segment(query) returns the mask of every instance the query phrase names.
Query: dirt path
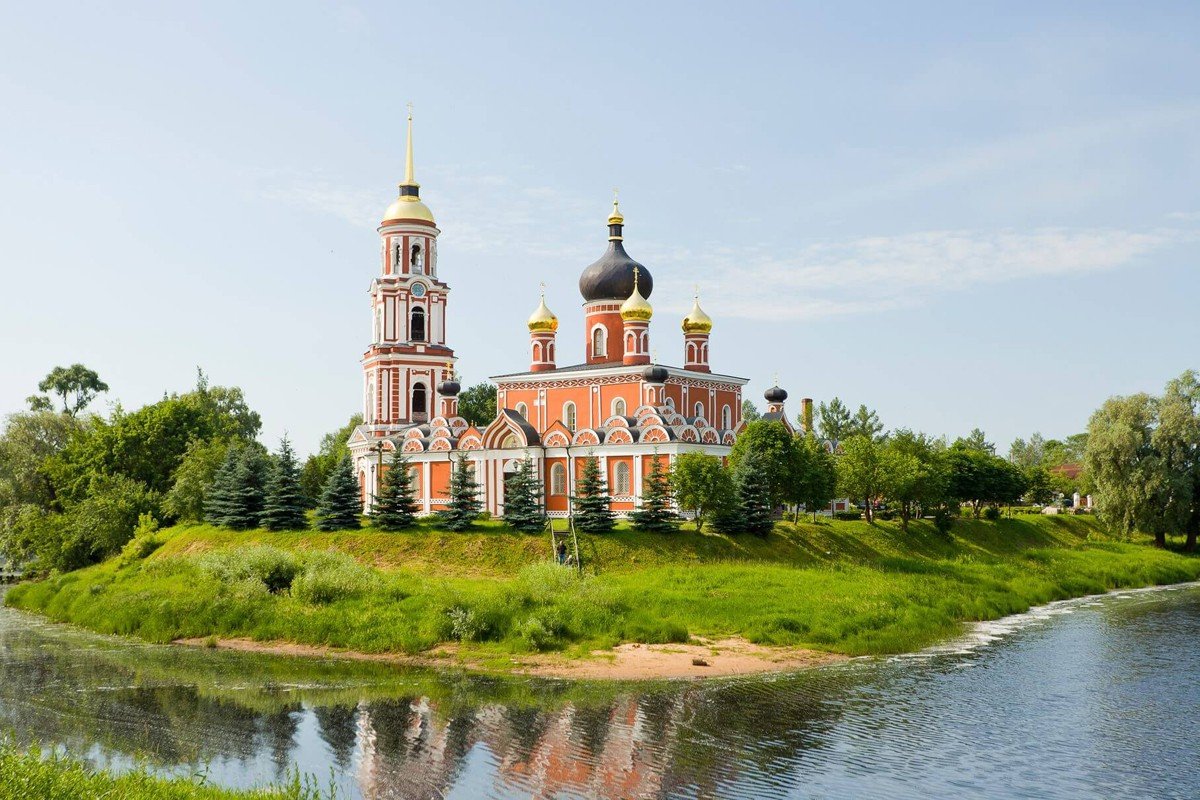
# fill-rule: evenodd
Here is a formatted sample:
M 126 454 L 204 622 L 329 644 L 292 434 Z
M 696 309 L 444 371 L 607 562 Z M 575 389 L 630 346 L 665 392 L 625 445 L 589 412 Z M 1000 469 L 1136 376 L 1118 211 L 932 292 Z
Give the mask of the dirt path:
M 844 656 L 799 648 L 762 646 L 737 638 L 710 640 L 699 638 L 688 644 L 624 644 L 608 651 L 594 651 L 590 658 L 576 659 L 554 654 L 514 655 L 508 671 L 516 674 L 594 680 L 650 680 L 711 677 L 798 670 L 844 660 Z M 241 638 L 215 639 L 216 648 L 278 655 L 359 660 L 427 667 L 448 666 L 496 671 L 452 646 L 442 646 L 424 655 L 370 654 L 319 646 L 284 642 L 260 642 Z M 203 638 L 179 639 L 174 644 L 202 647 L 214 647 L 214 640 Z

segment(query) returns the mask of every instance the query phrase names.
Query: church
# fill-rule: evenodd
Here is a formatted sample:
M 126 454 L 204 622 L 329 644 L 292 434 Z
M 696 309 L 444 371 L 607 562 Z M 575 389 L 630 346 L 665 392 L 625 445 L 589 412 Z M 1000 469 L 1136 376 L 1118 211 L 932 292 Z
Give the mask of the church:
M 476 477 L 484 510 L 499 517 L 504 511 L 505 479 L 527 458 L 541 482 L 546 512 L 551 517 L 568 517 L 575 484 L 588 458 L 597 458 L 618 516 L 638 507 L 643 481 L 655 458 L 667 466 L 682 452 L 702 452 L 727 457 L 741 425 L 742 390 L 748 379 L 712 371 L 708 346 L 714 323 L 695 298 L 690 312 L 681 321 L 682 336 L 676 342 L 683 366 L 651 363 L 651 337 L 653 276 L 625 251 L 624 218 L 615 199 L 607 223 L 607 244 L 602 256 L 581 272 L 583 362 L 559 366 L 559 320 L 542 299 L 529 318 L 528 369 L 492 376 L 497 388 L 497 416 L 485 427 L 475 427 L 458 415 L 454 351 L 446 340 L 450 287 L 442 278 L 437 249 L 439 229 L 414 177 L 412 118 L 409 114 L 405 177 L 379 225 L 380 265 L 370 287 L 373 341 L 363 356 L 363 421 L 348 442 L 366 512 L 385 472 L 399 453 L 406 459 L 422 513 L 434 513 L 446 506 L 452 466 L 464 458 Z M 787 393 L 776 385 L 766 392 L 767 416 L 791 426 L 783 409 Z

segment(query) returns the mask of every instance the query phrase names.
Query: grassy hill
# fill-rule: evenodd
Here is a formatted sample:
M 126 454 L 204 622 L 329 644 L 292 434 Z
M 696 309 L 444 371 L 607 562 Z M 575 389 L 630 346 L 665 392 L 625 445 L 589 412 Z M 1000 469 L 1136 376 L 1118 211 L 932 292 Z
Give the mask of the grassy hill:
M 481 523 L 478 532 L 452 533 L 425 527 L 411 532 L 235 532 L 203 526 L 183 526 L 160 532 L 156 541 L 133 541 L 121 556 L 103 564 L 12 589 L 6 602 L 99 631 L 133 635 L 154 641 L 213 636 L 296 642 L 369 652 L 422 653 L 449 641 L 458 655 L 502 669 L 514 653 L 559 650 L 570 656 L 628 641 L 655 642 L 685 641 L 691 636 L 741 636 L 758 643 L 803 646 L 849 654 L 891 653 L 916 649 L 959 631 L 963 622 L 994 618 L 1049 601 L 1112 589 L 1200 579 L 1200 558 L 1155 549 L 1142 542 L 1110 542 L 1091 517 L 1029 515 L 991 522 L 961 519 L 949 537 L 920 522 L 904 533 L 896 522 L 780 523 L 769 538 L 699 534 L 688 528 L 667 536 L 624 531 L 580 538 L 585 576 L 551 564 L 549 538 L 509 532 L 497 523 Z

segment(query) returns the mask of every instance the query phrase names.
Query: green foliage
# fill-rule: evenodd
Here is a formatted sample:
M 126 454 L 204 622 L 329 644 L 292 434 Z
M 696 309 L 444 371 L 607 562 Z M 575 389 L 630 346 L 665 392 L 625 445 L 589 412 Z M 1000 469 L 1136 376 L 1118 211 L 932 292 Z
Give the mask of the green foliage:
M 300 480 L 306 503 L 306 508 L 315 508 L 325 485 L 335 467 L 344 459 L 349 457 L 348 441 L 353 432 L 363 421 L 362 414 L 354 414 L 347 423 L 336 431 L 324 435 L 319 446 L 318 452 L 308 457 L 302 467 Z
M 774 507 L 771 500 L 766 473 L 768 468 L 767 459 L 764 453 L 756 450 L 747 450 L 733 469 L 732 478 L 734 490 L 731 502 L 716 513 L 713 523 L 715 528 L 722 533 L 749 533 L 765 538 L 774 527 L 773 514 Z
M 36 745 L 23 752 L 7 741 L 0 740 L 0 800 L 82 800 L 86 798 L 108 798 L 120 800 L 332 800 L 335 796 L 332 788 L 327 792 L 319 788 L 315 780 L 294 774 L 284 782 L 274 786 L 251 790 L 224 789 L 203 783 L 202 779 L 185 777 L 163 778 L 152 775 L 146 768 L 138 767 L 118 773 L 93 768 L 83 762 L 65 756 L 53 749 L 44 750 Z
M 673 509 L 673 489 L 669 472 L 655 452 L 650 471 L 644 481 L 640 507 L 629 514 L 630 521 L 639 530 L 657 533 L 667 533 L 676 531 L 678 516 Z
M 960 439 L 948 449 L 946 456 L 949 495 L 972 506 L 976 519 L 985 504 L 1011 504 L 1017 502 L 1027 489 L 1025 474 L 1011 462 L 991 454 L 984 448 Z
M 875 411 L 868 409 L 864 404 L 859 407 L 851 421 L 849 431 L 851 435 L 857 435 L 879 441 L 884 428 Z
M 371 510 L 372 524 L 378 529 L 388 531 L 398 531 L 410 529 L 417 525 L 417 508 L 409 460 L 400 453 L 396 453 L 389 467 L 383 474 L 379 493 L 374 499 Z
M 729 503 L 733 493 L 732 478 L 719 457 L 700 452 L 684 452 L 676 457 L 671 476 L 677 502 L 681 508 L 693 513 L 697 531 L 701 530 L 704 523 L 710 519 L 717 509 Z
M 1024 467 L 1023 472 L 1026 485 L 1026 489 L 1023 499 L 1027 502 L 1038 505 L 1048 504 L 1053 498 L 1053 488 L 1049 471 L 1045 467 L 1038 465 Z
M 927 509 L 933 509 L 948 501 L 949 476 L 941 444 L 922 433 L 915 433 L 907 429 L 899 429 L 892 434 L 882 446 L 883 492 L 889 501 L 897 506 L 904 530 L 908 528 L 909 521 Z
M 79 363 L 66 367 L 57 366 L 37 385 L 40 391 L 53 393 L 60 398 L 63 413 L 73 417 L 89 405 L 97 394 L 109 391 L 108 385 L 101 380 L 96 372 Z M 31 407 L 36 411 L 46 409 L 45 404 L 37 402 L 37 398 L 30 398 Z
M 504 509 L 503 519 L 510 526 L 519 531 L 529 533 L 537 533 L 545 530 L 546 518 L 542 503 L 541 483 L 534 472 L 532 462 L 526 458 L 519 463 L 515 472 L 505 480 Z
M 577 530 L 589 533 L 607 533 L 615 527 L 615 517 L 611 509 L 611 499 L 608 493 L 606 482 L 600 470 L 598 459 L 591 456 L 584 459 L 584 468 L 575 486 L 576 494 L 572 499 L 573 513 Z
M 275 531 L 304 529 L 307 525 L 305 510 L 305 504 L 299 479 L 299 471 L 294 452 L 286 436 L 281 441 L 279 450 L 271 467 L 264 491 L 263 508 L 258 523 L 268 530 Z
M 439 517 L 443 525 L 449 530 L 459 532 L 469 529 L 480 516 L 481 504 L 479 497 L 479 488 L 474 472 L 473 465 L 466 457 L 461 457 L 455 462 L 451 475 L 448 501 L 445 508 L 439 512 Z
M 741 408 L 741 419 L 746 422 L 752 422 L 761 419 L 761 414 L 754 402 L 749 399 L 744 399 Z
M 115 555 L 132 537 L 142 515 L 152 513 L 157 506 L 157 498 L 141 484 L 125 476 L 97 476 L 92 482 L 90 492 L 84 500 L 73 505 L 64 514 L 46 519 L 53 522 L 42 532 L 47 538 L 39 545 L 38 568 L 45 569 L 73 570 Z
M 257 443 L 229 447 L 224 461 L 217 471 L 206 495 L 205 518 L 209 523 L 238 530 L 244 530 L 257 527 L 263 512 L 265 487 L 270 467 L 269 458 Z
M 323 605 L 354 598 L 379 589 L 380 583 L 377 573 L 344 554 L 335 552 L 315 553 L 307 557 L 303 569 L 290 583 L 291 595 L 302 602 L 314 605 Z
M 863 502 L 865 516 L 868 522 L 873 521 L 873 502 L 882 494 L 885 484 L 885 467 L 882 455 L 882 446 L 869 437 L 856 434 L 841 442 L 841 453 L 836 463 L 838 492 L 845 496 L 852 497 Z
M 362 504 L 360 496 L 360 488 L 355 478 L 349 457 L 347 455 L 329 475 L 319 501 L 316 512 L 316 526 L 318 530 L 325 531 L 356 529 L 361 527 Z
M 173 483 L 163 499 L 162 510 L 166 519 L 191 522 L 197 522 L 205 519 L 206 502 L 210 486 L 214 483 L 216 476 L 230 449 L 229 443 L 223 439 L 205 440 L 196 438 L 189 443 L 179 467 L 175 470 Z
M 817 427 L 821 437 L 836 445 L 852 434 L 852 419 L 850 411 L 838 397 L 834 397 L 828 405 L 824 402 L 818 403 L 817 414 Z
M 791 501 L 811 511 L 816 519 L 816 514 L 830 504 L 835 497 L 836 487 L 836 466 L 834 457 L 825 446 L 814 434 L 797 434 L 795 444 L 797 463 L 797 478 L 789 497 Z
M 258 583 L 267 592 L 276 593 L 289 590 L 301 569 L 301 560 L 296 554 L 268 545 L 258 545 L 234 550 L 220 551 L 202 556 L 197 562 L 202 571 L 221 582 L 230 585 L 243 584 L 248 581 Z
M 953 445 L 959 449 L 992 456 L 996 455 L 995 444 L 986 440 L 986 434 L 979 428 L 974 428 L 967 437 L 957 439 Z
M 89 423 L 69 415 L 50 412 L 13 414 L 6 419 L 4 431 L 0 438 L 0 507 L 27 504 L 35 505 L 48 510 L 56 507 L 57 494 L 46 462 L 61 451 L 73 437 L 77 436 Z
M 729 457 L 729 465 L 734 471 L 750 452 L 762 456 L 756 468 L 759 472 L 758 479 L 764 482 L 770 505 L 774 507 L 794 497 L 794 488 L 800 479 L 797 449 L 794 437 L 783 423 L 777 420 L 760 420 L 746 424 L 738 435 Z
M 995 521 L 1001 519 L 1001 510 L 996 506 L 987 506 L 984 510 L 982 515 L 984 520 Z
M 461 391 L 458 398 L 458 413 L 471 424 L 480 427 L 485 426 L 493 421 L 497 415 L 497 390 L 495 385 L 488 382 L 482 382 L 469 387 Z

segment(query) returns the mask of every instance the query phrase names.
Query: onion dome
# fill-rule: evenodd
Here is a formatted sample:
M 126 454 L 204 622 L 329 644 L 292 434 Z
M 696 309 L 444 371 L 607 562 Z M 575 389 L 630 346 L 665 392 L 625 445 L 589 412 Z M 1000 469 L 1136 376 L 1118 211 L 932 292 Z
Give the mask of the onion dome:
M 544 292 L 538 307 L 527 320 L 528 329 L 532 332 L 556 332 L 559 323 L 558 319 L 550 310 L 545 303 Z
M 445 367 L 449 377 L 438 385 L 437 389 L 439 394 L 443 396 L 452 397 L 457 396 L 461 389 L 460 383 L 456 380 L 452 361 L 447 361 Z
M 653 288 L 653 279 L 646 267 L 637 262 L 628 255 L 623 246 L 623 227 L 624 219 L 614 199 L 613 210 L 608 219 L 609 231 L 609 247 L 603 256 L 585 269 L 579 279 L 579 290 L 585 301 L 608 300 L 623 301 L 633 293 L 635 268 L 640 274 L 640 291 L 644 299 L 651 295 Z
M 768 389 L 764 394 L 764 398 L 770 403 L 783 403 L 788 398 L 788 392 L 776 385 Z
M 664 383 L 669 374 L 666 368 L 658 365 L 648 365 L 642 371 L 642 377 L 645 382 L 659 384 Z
M 621 306 L 620 313 L 623 320 L 632 321 L 636 320 L 649 321 L 653 313 L 653 309 L 643 296 L 639 289 L 639 279 L 640 267 L 634 267 L 634 284 L 632 292 Z
M 699 305 L 698 299 L 698 295 L 694 297 L 694 303 L 692 309 L 685 317 L 682 322 L 682 330 L 686 333 L 707 333 L 711 332 L 713 325 L 713 319 L 703 311 Z
M 433 213 L 419 198 L 419 183 L 415 182 L 414 173 L 412 117 L 410 108 L 407 124 L 406 164 L 405 179 L 399 186 L 399 196 L 387 208 L 384 215 L 384 222 L 395 220 L 405 220 L 414 219 L 434 223 Z

